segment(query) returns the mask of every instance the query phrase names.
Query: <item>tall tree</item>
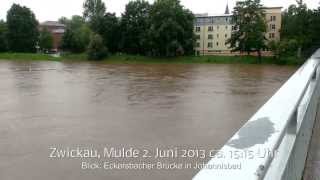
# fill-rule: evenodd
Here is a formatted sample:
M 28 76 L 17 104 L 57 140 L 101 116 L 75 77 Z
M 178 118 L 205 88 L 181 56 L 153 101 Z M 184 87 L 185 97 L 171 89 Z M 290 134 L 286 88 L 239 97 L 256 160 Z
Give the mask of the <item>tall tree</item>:
M 60 23 L 66 25 L 68 22 L 68 18 L 63 16 L 59 18 L 58 21 Z
M 295 39 L 298 43 L 297 57 L 301 57 L 301 53 L 304 47 L 306 47 L 310 44 L 311 40 L 311 30 L 312 32 L 311 21 L 312 11 L 308 9 L 306 5 L 303 1 L 304 0 L 297 0 L 297 5 L 292 5 L 284 12 L 283 17 L 281 34 L 283 39 Z
M 45 28 L 40 31 L 39 42 L 39 46 L 42 51 L 48 51 L 52 49 L 53 45 L 53 38 L 51 33 Z
M 62 38 L 62 42 L 61 46 L 64 50 L 73 52 L 77 53 L 84 52 L 86 49 L 90 41 L 91 31 L 90 29 L 81 16 L 73 16 L 71 20 L 67 19 L 64 20 L 66 27 L 66 31 L 63 36 Z
M 319 9 L 315 9 L 312 14 L 311 25 L 311 36 L 312 40 L 311 41 L 315 44 L 319 46 L 320 44 L 320 38 L 319 34 L 320 30 L 320 7 L 317 8 Z
M 91 29 L 94 33 L 98 34 L 103 38 L 103 42 L 110 52 L 114 53 L 118 50 L 120 37 L 119 36 L 119 21 L 115 14 L 113 13 L 106 13 L 106 8 L 104 2 L 101 0 L 86 0 L 83 6 L 84 10 L 84 11 L 83 15 L 85 19 L 89 24 Z
M 7 34 L 7 25 L 4 21 L 0 20 L 0 43 L 1 41 L 0 46 L 0 52 L 4 52 L 8 50 Z
M 134 1 L 130 1 L 126 6 L 124 14 L 122 14 L 121 23 L 121 49 L 125 52 L 131 54 L 144 54 L 146 51 L 146 47 L 148 46 L 146 34 L 146 30 L 149 29 L 150 24 L 149 21 L 149 15 L 151 7 L 151 6 L 147 1 L 141 0 L 136 0 Z
M 98 29 L 97 27 L 97 33 L 101 35 L 103 39 L 104 44 L 112 54 L 118 51 L 119 49 L 119 42 L 121 38 L 120 37 L 119 20 L 114 13 L 106 13 L 101 19 L 100 24 Z
M 99 30 L 99 26 L 101 26 L 101 23 L 104 16 L 106 12 L 106 8 L 104 2 L 101 0 L 86 0 L 83 5 L 84 10 L 83 15 L 84 19 L 89 22 L 91 28 L 94 32 L 98 32 Z
M 38 23 L 33 12 L 28 8 L 27 7 L 23 7 L 17 4 L 13 4 L 7 14 L 8 36 L 9 47 L 11 51 L 20 52 L 35 52 L 36 50 L 36 46 L 38 39 L 39 32 L 38 31 Z
M 261 5 L 260 0 L 247 0 L 243 1 L 238 1 L 235 8 L 233 12 L 232 21 L 236 30 L 232 32 L 231 38 L 228 41 L 233 51 L 247 52 L 248 54 L 251 52 L 257 52 L 259 56 L 259 60 L 261 60 L 261 50 L 266 48 L 266 41 L 265 34 L 267 29 L 265 19 L 265 15 Z
M 156 0 L 151 9 L 150 13 L 150 17 L 149 40 L 151 49 L 150 52 L 151 55 L 160 56 L 176 56 L 182 54 L 193 54 L 194 36 L 193 30 L 194 16 L 190 10 L 186 9 L 181 5 L 179 0 Z

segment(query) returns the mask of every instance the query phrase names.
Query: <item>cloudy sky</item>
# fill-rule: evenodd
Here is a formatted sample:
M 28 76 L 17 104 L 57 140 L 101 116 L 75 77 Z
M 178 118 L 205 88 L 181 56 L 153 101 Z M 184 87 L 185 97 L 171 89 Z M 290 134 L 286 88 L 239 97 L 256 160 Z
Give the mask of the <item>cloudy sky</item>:
M 5 19 L 7 11 L 13 3 L 17 3 L 31 8 L 36 15 L 37 19 L 41 22 L 48 20 L 56 20 L 62 16 L 70 17 L 76 14 L 81 15 L 82 11 L 82 5 L 84 0 L 0 0 L 0 19 Z M 219 14 L 224 12 L 225 7 L 227 3 L 227 0 L 181 0 L 182 4 L 186 7 L 190 9 L 195 13 L 202 13 Z M 116 12 L 118 16 L 120 16 L 129 0 L 102 0 L 106 3 L 107 11 L 112 12 Z M 287 8 L 291 4 L 295 3 L 295 0 L 262 0 L 262 3 L 267 6 L 281 6 Z M 320 0 L 304 0 L 307 4 L 309 8 L 313 9 L 319 6 Z M 233 8 L 236 0 L 228 0 L 230 8 Z M 153 2 L 155 0 L 148 0 L 149 2 Z

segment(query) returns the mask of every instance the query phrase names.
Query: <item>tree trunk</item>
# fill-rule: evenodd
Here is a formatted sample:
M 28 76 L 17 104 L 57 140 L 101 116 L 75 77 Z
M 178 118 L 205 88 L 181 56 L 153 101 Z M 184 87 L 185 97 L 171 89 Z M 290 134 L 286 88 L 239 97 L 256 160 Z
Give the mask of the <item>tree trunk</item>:
M 259 50 L 257 51 L 258 55 L 258 62 L 260 65 L 262 61 L 262 57 L 261 50 Z
M 300 58 L 301 58 L 302 48 L 301 46 L 300 46 L 297 51 L 297 57 Z

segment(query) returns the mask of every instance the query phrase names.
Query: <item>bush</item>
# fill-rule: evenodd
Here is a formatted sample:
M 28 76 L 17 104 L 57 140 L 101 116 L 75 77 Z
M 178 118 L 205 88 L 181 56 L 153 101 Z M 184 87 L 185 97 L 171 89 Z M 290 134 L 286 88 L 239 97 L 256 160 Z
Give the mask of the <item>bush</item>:
M 98 34 L 95 34 L 91 36 L 91 39 L 88 48 L 88 59 L 91 60 L 101 60 L 106 57 L 108 56 L 108 50 L 104 45 L 102 37 Z
M 272 41 L 269 44 L 269 49 L 273 52 L 276 59 L 281 59 L 281 57 L 295 56 L 298 49 L 298 42 L 294 39 L 284 39 L 278 42 Z

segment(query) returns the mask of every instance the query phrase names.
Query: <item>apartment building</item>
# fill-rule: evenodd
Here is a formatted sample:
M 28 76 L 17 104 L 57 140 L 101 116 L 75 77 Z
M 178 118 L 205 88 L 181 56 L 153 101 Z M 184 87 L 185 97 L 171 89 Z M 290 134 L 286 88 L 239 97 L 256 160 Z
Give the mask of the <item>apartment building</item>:
M 234 29 L 231 19 L 232 19 L 232 14 L 229 13 L 228 5 L 224 14 L 220 15 L 196 14 L 196 19 L 194 29 L 196 36 L 196 42 L 195 49 L 196 55 L 226 55 L 239 54 L 236 52 L 232 53 L 228 43 L 226 43 L 231 36 L 231 34 Z M 280 40 L 281 18 L 281 11 L 282 7 L 264 7 L 266 22 L 267 30 L 266 35 L 266 39 L 269 41 L 273 40 L 278 41 Z

